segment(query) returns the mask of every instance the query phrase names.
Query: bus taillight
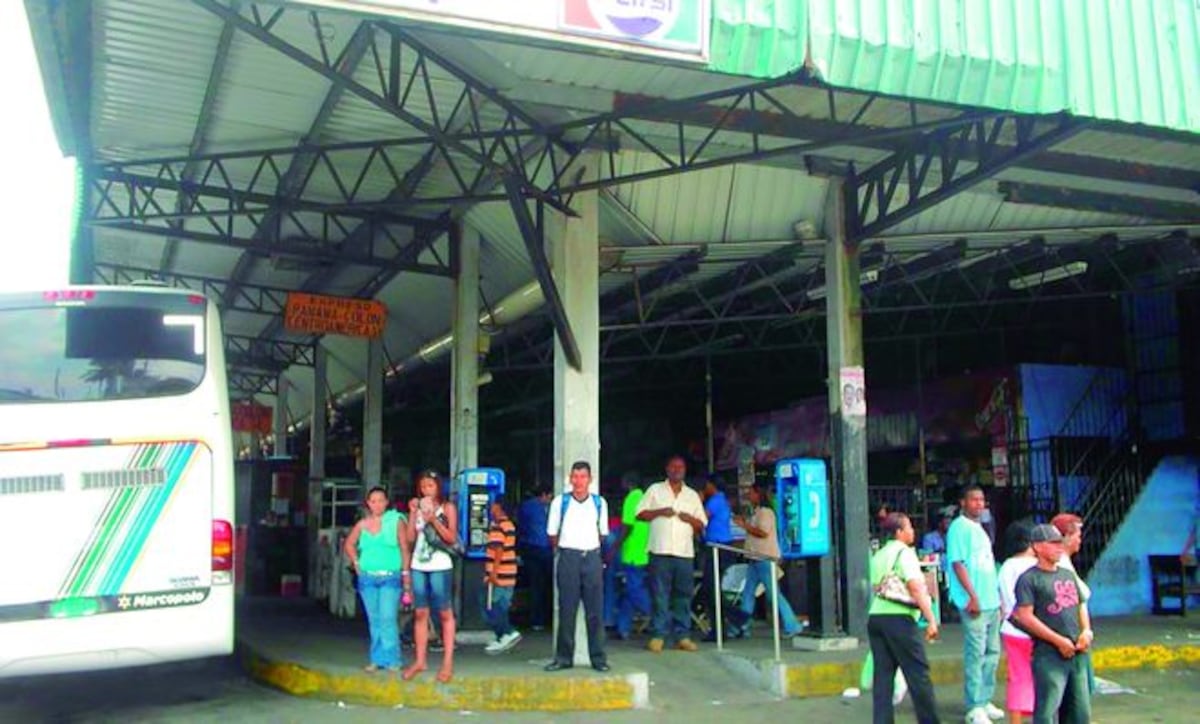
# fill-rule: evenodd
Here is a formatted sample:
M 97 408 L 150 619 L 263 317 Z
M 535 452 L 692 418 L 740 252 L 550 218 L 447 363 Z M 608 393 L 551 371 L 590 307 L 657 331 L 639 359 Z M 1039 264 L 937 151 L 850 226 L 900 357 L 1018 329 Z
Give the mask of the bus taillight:
M 232 583 L 232 575 L 234 555 L 233 530 L 231 523 L 223 520 L 212 520 L 212 543 L 211 550 L 213 578 L 213 583 Z

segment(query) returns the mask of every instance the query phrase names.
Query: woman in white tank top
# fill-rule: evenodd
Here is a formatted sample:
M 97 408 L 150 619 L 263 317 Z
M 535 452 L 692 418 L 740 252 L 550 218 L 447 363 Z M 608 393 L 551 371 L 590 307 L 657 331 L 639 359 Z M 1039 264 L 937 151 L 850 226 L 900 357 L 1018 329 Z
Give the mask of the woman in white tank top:
M 453 674 L 454 641 L 456 626 L 452 607 L 451 586 L 454 559 L 446 550 L 453 549 L 457 542 L 457 512 L 453 503 L 442 500 L 441 485 L 436 472 L 426 470 L 417 476 L 417 490 L 419 497 L 409 501 L 410 540 L 414 540 L 413 555 L 405 562 L 410 564 L 415 612 L 414 625 L 415 660 L 403 673 L 404 680 L 410 680 L 427 668 L 430 610 L 437 611 L 441 625 L 442 641 L 444 646 L 443 663 L 436 679 L 443 684 L 450 681 Z

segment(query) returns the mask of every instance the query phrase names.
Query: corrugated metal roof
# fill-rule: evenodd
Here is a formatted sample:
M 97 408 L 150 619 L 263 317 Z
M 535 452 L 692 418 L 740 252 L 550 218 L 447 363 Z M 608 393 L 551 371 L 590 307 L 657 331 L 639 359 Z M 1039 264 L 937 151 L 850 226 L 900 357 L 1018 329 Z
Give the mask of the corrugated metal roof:
M 748 165 L 736 165 L 665 177 L 616 188 L 615 193 L 627 207 L 666 240 L 702 242 L 788 238 L 793 234 L 792 224 L 801 220 L 818 221 L 824 203 L 826 182 L 799 171 Z M 623 172 L 640 170 L 646 165 L 657 166 L 656 160 L 648 154 L 622 153 L 618 161 Z
M 1200 132 L 1200 4 L 1192 0 L 977 0 L 973 2 L 938 2 L 934 0 L 714 0 L 714 29 L 710 68 L 724 72 L 761 77 L 777 77 L 810 62 L 823 79 L 835 86 L 928 100 L 1033 113 L 1067 112 L 1081 116 Z

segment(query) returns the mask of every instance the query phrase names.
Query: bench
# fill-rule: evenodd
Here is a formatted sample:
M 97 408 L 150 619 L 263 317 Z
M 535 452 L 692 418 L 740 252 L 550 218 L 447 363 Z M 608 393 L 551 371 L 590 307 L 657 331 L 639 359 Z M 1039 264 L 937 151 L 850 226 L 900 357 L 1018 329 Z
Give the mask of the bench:
M 1195 559 L 1176 555 L 1148 555 L 1152 593 L 1152 612 L 1156 615 L 1186 615 L 1189 596 L 1200 596 L 1200 581 L 1197 577 L 1197 563 Z M 1164 599 L 1178 599 L 1178 606 L 1166 606 L 1162 603 Z

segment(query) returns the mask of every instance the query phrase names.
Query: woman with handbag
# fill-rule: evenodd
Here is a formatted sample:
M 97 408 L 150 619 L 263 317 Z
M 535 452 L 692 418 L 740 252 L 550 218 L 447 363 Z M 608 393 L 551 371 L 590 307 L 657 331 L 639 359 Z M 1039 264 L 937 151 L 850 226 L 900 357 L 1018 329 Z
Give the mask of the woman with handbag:
M 424 471 L 417 477 L 417 491 L 420 497 L 409 502 L 409 537 L 414 541 L 413 553 L 406 562 L 411 564 L 414 608 L 415 661 L 403 672 L 402 679 L 410 680 L 428 667 L 426 663 L 429 640 L 429 622 L 431 610 L 437 612 L 441 625 L 441 633 L 444 649 L 442 666 L 437 675 L 438 682 L 447 683 L 452 679 L 456 622 L 454 616 L 451 593 L 455 551 L 458 545 L 457 512 L 453 503 L 443 500 L 438 474 L 432 471 Z
M 939 722 L 929 666 L 917 621 L 918 613 L 923 614 L 928 623 L 924 638 L 931 641 L 937 638 L 939 631 L 918 559 L 913 548 L 915 533 L 910 520 L 906 514 L 891 512 L 880 523 L 887 543 L 871 557 L 870 574 L 875 596 L 869 609 L 868 632 L 874 666 L 873 695 L 873 724 L 892 724 L 894 718 L 893 691 L 895 672 L 899 667 L 907 681 L 918 720 L 921 724 L 935 724 Z

